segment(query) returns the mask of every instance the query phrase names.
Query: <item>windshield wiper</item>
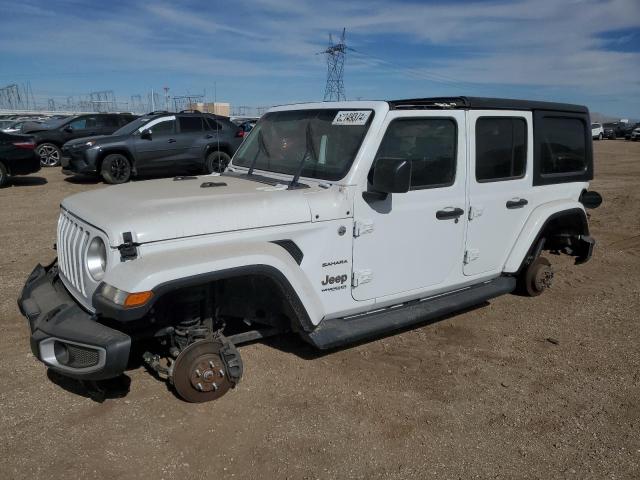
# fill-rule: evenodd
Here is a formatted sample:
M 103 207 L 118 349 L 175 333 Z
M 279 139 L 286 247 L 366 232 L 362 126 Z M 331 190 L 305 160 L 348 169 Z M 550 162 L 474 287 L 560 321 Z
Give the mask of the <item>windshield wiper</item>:
M 247 174 L 250 177 L 253 173 L 254 167 L 261 150 L 265 153 L 268 158 L 270 158 L 270 155 L 264 142 L 263 134 L 261 129 L 258 133 L 258 149 L 253 159 Z
M 313 138 L 311 124 L 309 120 L 306 129 L 306 146 L 304 154 L 301 160 L 297 170 L 288 187 L 288 189 L 294 189 L 301 185 L 299 185 L 298 181 L 304 167 L 308 155 L 309 153 L 312 158 L 316 164 L 318 161 L 318 157 L 314 149 L 313 142 Z

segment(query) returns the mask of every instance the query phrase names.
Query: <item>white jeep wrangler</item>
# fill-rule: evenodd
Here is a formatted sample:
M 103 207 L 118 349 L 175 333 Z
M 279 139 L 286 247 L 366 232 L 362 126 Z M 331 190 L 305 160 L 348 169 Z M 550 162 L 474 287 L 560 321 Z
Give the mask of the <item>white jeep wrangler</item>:
M 220 397 L 240 380 L 243 367 L 236 345 L 291 331 L 322 350 L 384 334 L 518 290 L 536 296 L 551 284 L 552 270 L 542 251 L 572 255 L 577 265 L 590 259 L 595 242 L 589 234 L 585 207 L 598 207 L 602 197 L 586 189 L 593 176 L 592 143 L 588 110 L 582 106 L 513 100 L 459 97 L 390 101 L 316 103 L 277 107 L 265 114 L 238 150 L 225 173 L 198 177 L 180 177 L 121 185 L 75 195 L 63 200 L 58 226 L 57 259 L 47 267 L 37 266 L 28 278 L 18 303 L 30 326 L 32 353 L 54 371 L 80 379 L 97 380 L 120 376 L 132 360 L 142 357 L 149 367 L 170 381 L 181 398 L 198 403 Z

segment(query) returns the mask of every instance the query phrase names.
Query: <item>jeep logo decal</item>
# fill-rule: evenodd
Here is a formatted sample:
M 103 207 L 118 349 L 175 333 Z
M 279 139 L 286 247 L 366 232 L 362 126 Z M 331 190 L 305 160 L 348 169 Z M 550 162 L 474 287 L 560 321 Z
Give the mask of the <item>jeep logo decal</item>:
M 320 283 L 324 286 L 328 285 L 329 284 L 343 284 L 347 281 L 348 277 L 348 275 L 344 274 L 342 275 L 331 276 L 327 275 L 326 278 Z

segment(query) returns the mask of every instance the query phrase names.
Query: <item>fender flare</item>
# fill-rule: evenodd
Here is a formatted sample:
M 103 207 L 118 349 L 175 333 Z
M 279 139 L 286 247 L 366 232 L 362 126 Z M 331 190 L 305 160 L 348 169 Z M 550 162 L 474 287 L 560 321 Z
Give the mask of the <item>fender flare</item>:
M 583 205 L 576 201 L 569 202 L 565 201 L 556 201 L 544 204 L 534 209 L 531 213 L 519 235 L 515 244 L 508 257 L 503 270 L 504 273 L 508 273 L 515 274 L 519 272 L 528 256 L 536 249 L 542 233 L 548 224 L 555 219 L 564 216 L 569 216 L 578 215 L 582 218 L 583 230 L 580 235 L 589 236 L 588 223 L 586 213 Z
M 93 306 L 102 316 L 122 322 L 127 322 L 139 319 L 146 315 L 163 295 L 177 289 L 230 278 L 251 275 L 263 276 L 273 280 L 297 317 L 291 320 L 303 331 L 311 331 L 324 315 L 323 307 L 306 275 L 289 252 L 279 245 L 269 242 L 252 242 L 233 245 L 221 245 L 214 249 L 209 246 L 197 247 L 186 250 L 145 254 L 143 250 L 137 259 L 121 263 L 106 275 L 103 282 L 129 292 L 152 291 L 154 295 L 146 305 L 133 308 L 125 308 L 110 301 L 101 294 L 102 283 L 96 290 L 93 296 Z M 180 262 L 180 270 L 186 269 L 194 271 L 189 275 L 181 275 L 178 270 L 171 268 Z

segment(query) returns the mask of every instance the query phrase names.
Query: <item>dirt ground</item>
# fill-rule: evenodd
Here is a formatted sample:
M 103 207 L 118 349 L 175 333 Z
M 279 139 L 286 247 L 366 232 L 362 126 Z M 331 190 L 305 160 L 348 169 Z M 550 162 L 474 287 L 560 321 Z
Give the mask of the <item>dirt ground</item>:
M 640 142 L 595 141 L 596 179 L 591 187 L 604 195 L 604 205 L 591 214 L 591 227 L 598 244 L 593 261 L 578 267 L 552 256 L 557 275 L 552 290 L 535 299 L 505 296 L 473 310 L 353 348 L 320 354 L 293 337 L 241 347 L 246 373 L 239 387 L 214 403 L 195 405 L 185 403 L 142 368 L 126 372 L 131 381 L 129 392 L 112 392 L 103 404 L 92 400 L 82 386 L 51 376 L 29 351 L 27 323 L 20 315 L 15 302 L 25 279 L 36 263 L 52 261 L 58 206 L 63 196 L 103 186 L 94 182 L 70 182 L 55 168 L 16 180 L 14 186 L 0 190 L 0 461 L 0 479 L 124 478 L 250 478 L 305 479 L 370 478 L 640 479 Z

